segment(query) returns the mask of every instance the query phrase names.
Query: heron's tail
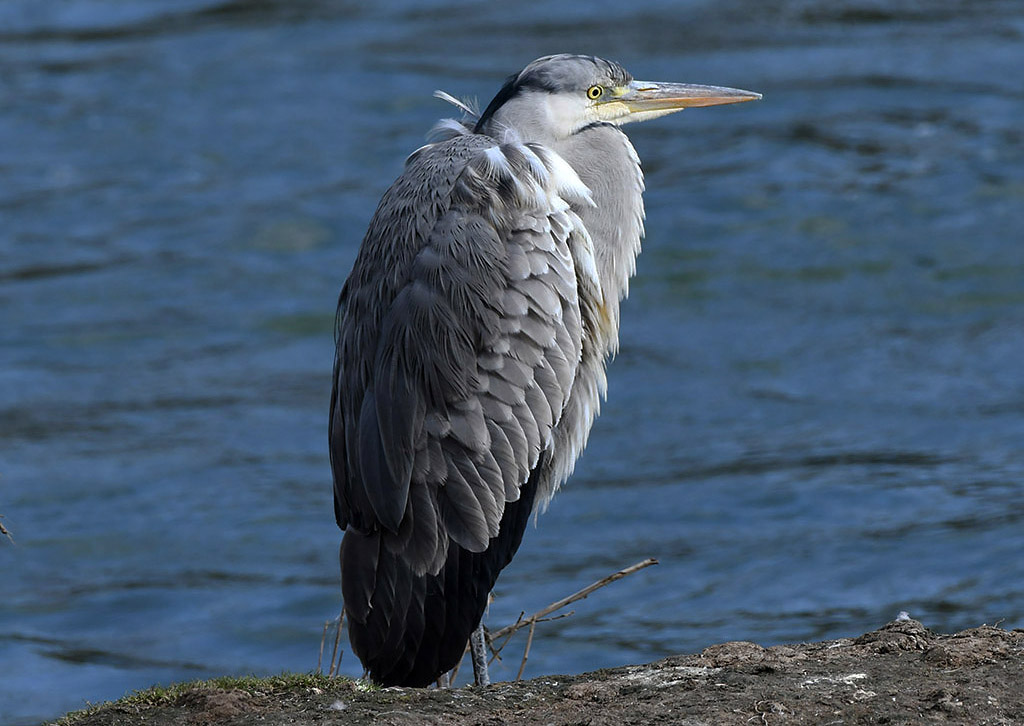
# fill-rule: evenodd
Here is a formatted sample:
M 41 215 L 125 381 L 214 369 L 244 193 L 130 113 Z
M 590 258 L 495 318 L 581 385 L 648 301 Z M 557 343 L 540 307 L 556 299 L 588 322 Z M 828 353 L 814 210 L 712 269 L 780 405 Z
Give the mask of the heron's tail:
M 520 544 L 532 510 L 542 466 L 537 466 L 515 502 L 506 502 L 498 535 L 492 538 L 487 549 L 478 553 L 470 552 L 450 541 L 445 563 L 437 574 L 417 574 L 409 563 L 385 546 L 379 533 L 363 534 L 350 527 L 343 538 L 340 554 L 343 593 L 350 640 L 354 651 L 375 682 L 386 685 L 425 687 L 457 665 L 463 655 L 471 633 L 479 624 L 498 574 L 511 560 Z

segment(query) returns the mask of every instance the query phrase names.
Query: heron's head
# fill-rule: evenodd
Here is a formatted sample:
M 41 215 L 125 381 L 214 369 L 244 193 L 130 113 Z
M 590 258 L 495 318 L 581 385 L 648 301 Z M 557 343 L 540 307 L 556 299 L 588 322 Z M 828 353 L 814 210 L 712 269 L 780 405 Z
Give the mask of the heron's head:
M 692 107 L 734 103 L 758 99 L 760 94 L 738 89 L 676 83 L 637 81 L 619 64 L 591 56 L 562 54 L 543 57 L 530 63 L 521 72 L 511 75 L 480 117 L 475 131 L 496 135 L 507 129 L 517 132 L 527 140 L 543 141 L 567 137 L 595 123 L 609 123 L 617 125 L 654 118 Z

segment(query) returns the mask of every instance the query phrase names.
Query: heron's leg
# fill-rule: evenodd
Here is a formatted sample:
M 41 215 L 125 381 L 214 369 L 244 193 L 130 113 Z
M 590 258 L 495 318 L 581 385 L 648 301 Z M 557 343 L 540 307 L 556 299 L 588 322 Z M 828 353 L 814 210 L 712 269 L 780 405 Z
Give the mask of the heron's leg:
M 474 672 L 474 681 L 476 686 L 486 686 L 490 684 L 488 669 L 486 641 L 482 619 L 480 623 L 473 632 L 470 639 L 470 649 Z

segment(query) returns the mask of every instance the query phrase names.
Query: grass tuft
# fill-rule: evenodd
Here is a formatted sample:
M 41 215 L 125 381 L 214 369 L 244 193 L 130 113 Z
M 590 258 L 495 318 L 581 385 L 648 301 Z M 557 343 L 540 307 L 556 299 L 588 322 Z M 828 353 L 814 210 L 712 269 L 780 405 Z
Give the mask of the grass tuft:
M 252 675 L 244 676 L 223 676 L 205 680 L 176 683 L 166 686 L 154 686 L 147 689 L 132 692 L 117 700 L 89 706 L 83 709 L 71 712 L 53 722 L 51 726 L 74 726 L 86 719 L 100 714 L 105 711 L 140 710 L 174 705 L 186 696 L 206 692 L 241 690 L 253 695 L 272 695 L 279 696 L 297 692 L 305 693 L 312 689 L 326 690 L 336 690 L 341 683 L 350 688 L 350 679 L 311 673 L 284 673 L 276 675 L 261 677 Z

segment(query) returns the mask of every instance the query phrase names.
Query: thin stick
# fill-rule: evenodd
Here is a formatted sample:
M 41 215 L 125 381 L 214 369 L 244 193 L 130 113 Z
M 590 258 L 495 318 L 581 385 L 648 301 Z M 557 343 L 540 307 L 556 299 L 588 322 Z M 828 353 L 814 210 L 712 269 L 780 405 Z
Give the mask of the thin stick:
M 534 621 L 530 624 L 528 636 L 523 656 L 516 679 L 517 682 L 521 680 L 525 667 L 534 635 L 536 623 L 538 621 Z
M 344 649 L 339 649 L 337 660 L 334 670 L 335 675 L 340 675 L 340 668 L 344 653 Z M 337 629 L 338 637 L 340 638 L 343 627 L 345 614 L 343 609 L 339 617 Z
M 341 634 L 342 624 L 344 616 L 344 609 L 339 616 L 331 657 L 331 665 L 328 673 L 328 677 L 331 677 L 335 675 L 335 661 L 337 656 L 339 643 Z
M 536 624 L 571 616 L 574 610 L 551 618 L 545 616 L 572 603 L 585 598 L 595 591 L 615 581 L 652 565 L 658 564 L 657 558 L 649 558 L 605 577 L 598 581 L 548 606 L 528 617 L 524 618 L 524 611 L 521 612 L 515 623 L 493 632 L 486 633 L 487 645 L 491 648 L 493 655 L 490 662 L 500 658 L 500 653 L 519 629 L 530 626 L 529 639 L 519 673 L 521 676 L 532 640 Z M 458 673 L 465 658 L 465 654 L 471 650 L 468 642 L 463 656 L 452 670 L 450 676 L 450 682 L 454 686 Z M 500 647 L 493 646 L 496 640 L 505 637 Z
M 550 622 L 565 618 L 570 617 L 575 614 L 575 610 L 571 610 L 567 612 L 557 615 L 551 617 L 541 618 L 533 622 L 540 623 Z
M 316 671 L 318 675 L 322 673 L 322 657 L 326 640 L 328 628 L 331 621 L 325 621 L 319 650 L 318 661 Z
M 526 611 L 521 611 L 516 621 L 513 625 L 514 630 L 510 631 L 504 642 L 496 648 L 493 645 L 494 637 L 489 635 L 489 643 L 491 646 L 493 656 L 490 661 L 491 664 L 496 660 L 500 660 L 500 654 L 503 649 L 508 643 L 514 635 L 517 629 L 516 627 L 522 622 Z
M 338 656 L 334 671 L 336 676 L 340 676 L 340 669 L 344 654 L 344 649 L 339 649 Z
M 524 621 L 522 627 L 539 623 L 551 622 L 557 620 L 569 617 L 575 614 L 575 610 L 571 610 L 551 617 L 540 618 L 536 620 L 532 620 Z M 494 655 L 494 659 L 500 660 L 500 654 L 517 631 L 511 632 L 499 648 L 493 649 Z
M 585 598 L 595 591 L 611 583 L 652 565 L 658 564 L 657 558 L 649 558 L 605 577 L 567 597 L 552 604 L 535 613 L 524 620 L 498 630 L 490 635 L 492 641 L 511 633 L 554 612 L 572 603 Z

